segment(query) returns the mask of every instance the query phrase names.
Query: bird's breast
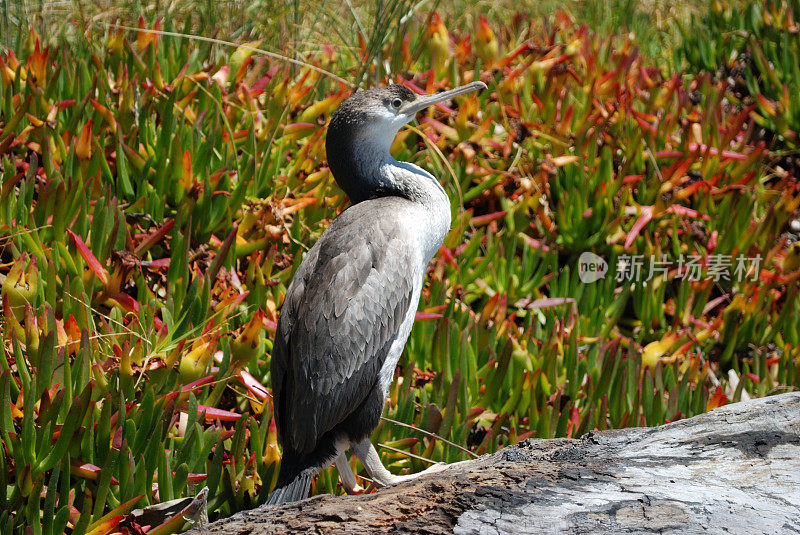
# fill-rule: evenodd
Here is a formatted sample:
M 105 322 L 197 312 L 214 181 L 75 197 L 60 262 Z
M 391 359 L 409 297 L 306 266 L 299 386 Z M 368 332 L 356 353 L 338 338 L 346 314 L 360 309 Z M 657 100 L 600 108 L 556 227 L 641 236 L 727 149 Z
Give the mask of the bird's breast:
M 450 202 L 431 205 L 418 204 L 409 210 L 401 216 L 403 226 L 413 238 L 420 253 L 423 271 L 438 250 L 450 230 Z

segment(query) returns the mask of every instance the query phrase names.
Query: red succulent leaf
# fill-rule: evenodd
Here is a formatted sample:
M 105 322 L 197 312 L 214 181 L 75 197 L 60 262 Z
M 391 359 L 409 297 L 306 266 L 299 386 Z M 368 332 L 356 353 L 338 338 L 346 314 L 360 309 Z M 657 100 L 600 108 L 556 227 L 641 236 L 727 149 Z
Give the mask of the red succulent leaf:
M 651 221 L 653 212 L 652 206 L 644 206 L 642 209 L 642 213 L 628 233 L 624 246 L 626 248 L 630 247 L 635 239 L 644 227 Z
M 430 312 L 415 312 L 415 321 L 434 321 L 443 318 L 444 316 L 443 314 Z
M 134 252 L 138 255 L 141 255 L 158 242 L 173 228 L 175 221 L 174 219 L 169 219 L 163 226 L 143 240 L 136 248 Z
M 234 412 L 198 404 L 198 413 L 205 414 L 205 418 L 207 422 L 212 422 L 217 420 L 226 421 L 237 421 L 242 415 Z
M 268 389 L 251 374 L 245 370 L 241 370 L 237 377 L 237 378 L 247 389 L 250 393 L 262 401 L 271 395 Z
M 108 283 L 109 279 L 109 275 L 106 269 L 104 268 L 93 254 L 84 241 L 76 234 L 67 228 L 68 234 L 72 237 L 80 254 L 89 267 L 103 284 L 105 287 Z

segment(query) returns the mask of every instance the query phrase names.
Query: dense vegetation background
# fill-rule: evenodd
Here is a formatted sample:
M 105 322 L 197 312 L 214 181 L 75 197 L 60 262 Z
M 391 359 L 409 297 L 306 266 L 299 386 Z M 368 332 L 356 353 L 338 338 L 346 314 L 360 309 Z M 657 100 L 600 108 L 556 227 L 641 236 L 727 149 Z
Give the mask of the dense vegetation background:
M 331 178 L 324 151 L 325 124 L 333 110 L 355 88 L 398 81 L 428 93 L 480 78 L 490 90 L 429 111 L 396 138 L 394 156 L 423 165 L 440 178 L 453 201 L 453 229 L 431 266 L 419 314 L 375 439 L 392 471 L 421 470 L 429 460 L 453 462 L 528 438 L 577 437 L 588 430 L 663 424 L 745 397 L 768 395 L 800 387 L 798 130 L 800 126 L 800 2 L 793 0 L 748 3 L 598 2 L 553 2 L 459 5 L 393 0 L 342 4 L 322 1 L 0 2 L 0 267 L 3 353 L 0 362 L 0 533 L 140 533 L 144 521 L 131 510 L 208 490 L 208 514 L 224 516 L 264 501 L 276 479 L 279 455 L 269 393 L 269 352 L 282 296 L 303 254 L 348 202 Z M 185 522 L 176 512 L 156 516 L 150 534 L 176 533 Z M 609 264 L 606 276 L 589 283 L 586 272 L 588 251 Z M 332 467 L 315 481 L 315 492 L 337 492 L 337 474 Z

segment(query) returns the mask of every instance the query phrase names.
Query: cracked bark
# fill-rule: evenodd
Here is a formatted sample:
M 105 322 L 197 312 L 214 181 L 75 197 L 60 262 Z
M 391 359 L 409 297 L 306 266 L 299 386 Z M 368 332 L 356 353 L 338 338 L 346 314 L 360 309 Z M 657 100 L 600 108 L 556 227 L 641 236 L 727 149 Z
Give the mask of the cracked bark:
M 191 533 L 239 534 L 302 533 L 561 533 L 800 533 L 800 393 L 792 393 L 725 406 L 706 414 L 654 428 L 639 428 L 589 433 L 580 439 L 533 440 L 370 495 L 349 497 L 324 495 L 276 508 L 259 508 L 224 519 Z

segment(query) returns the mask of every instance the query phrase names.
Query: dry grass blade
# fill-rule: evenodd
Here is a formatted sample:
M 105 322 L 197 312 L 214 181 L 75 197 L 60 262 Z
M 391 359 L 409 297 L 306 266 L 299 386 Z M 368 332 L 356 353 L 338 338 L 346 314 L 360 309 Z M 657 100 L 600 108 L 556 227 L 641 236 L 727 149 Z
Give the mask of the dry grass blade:
M 433 438 L 457 449 L 465 453 L 470 457 L 477 458 L 477 454 L 436 434 L 409 424 L 404 423 L 393 419 L 381 416 L 381 420 L 421 433 L 426 436 Z
M 230 47 L 246 49 L 272 58 L 280 61 L 310 69 L 335 80 L 340 83 L 348 87 L 353 87 L 352 83 L 337 75 L 329 71 L 315 65 L 288 57 L 281 54 L 269 51 L 246 44 L 239 44 L 229 41 L 208 37 L 182 33 L 151 29 L 146 29 L 102 21 L 97 22 L 107 27 L 158 35 L 183 38 L 217 44 Z
M 378 443 L 379 448 L 380 447 L 399 454 L 422 461 L 426 462 L 430 464 L 438 464 L 438 462 L 420 456 L 409 452 L 405 451 L 380 443 Z

